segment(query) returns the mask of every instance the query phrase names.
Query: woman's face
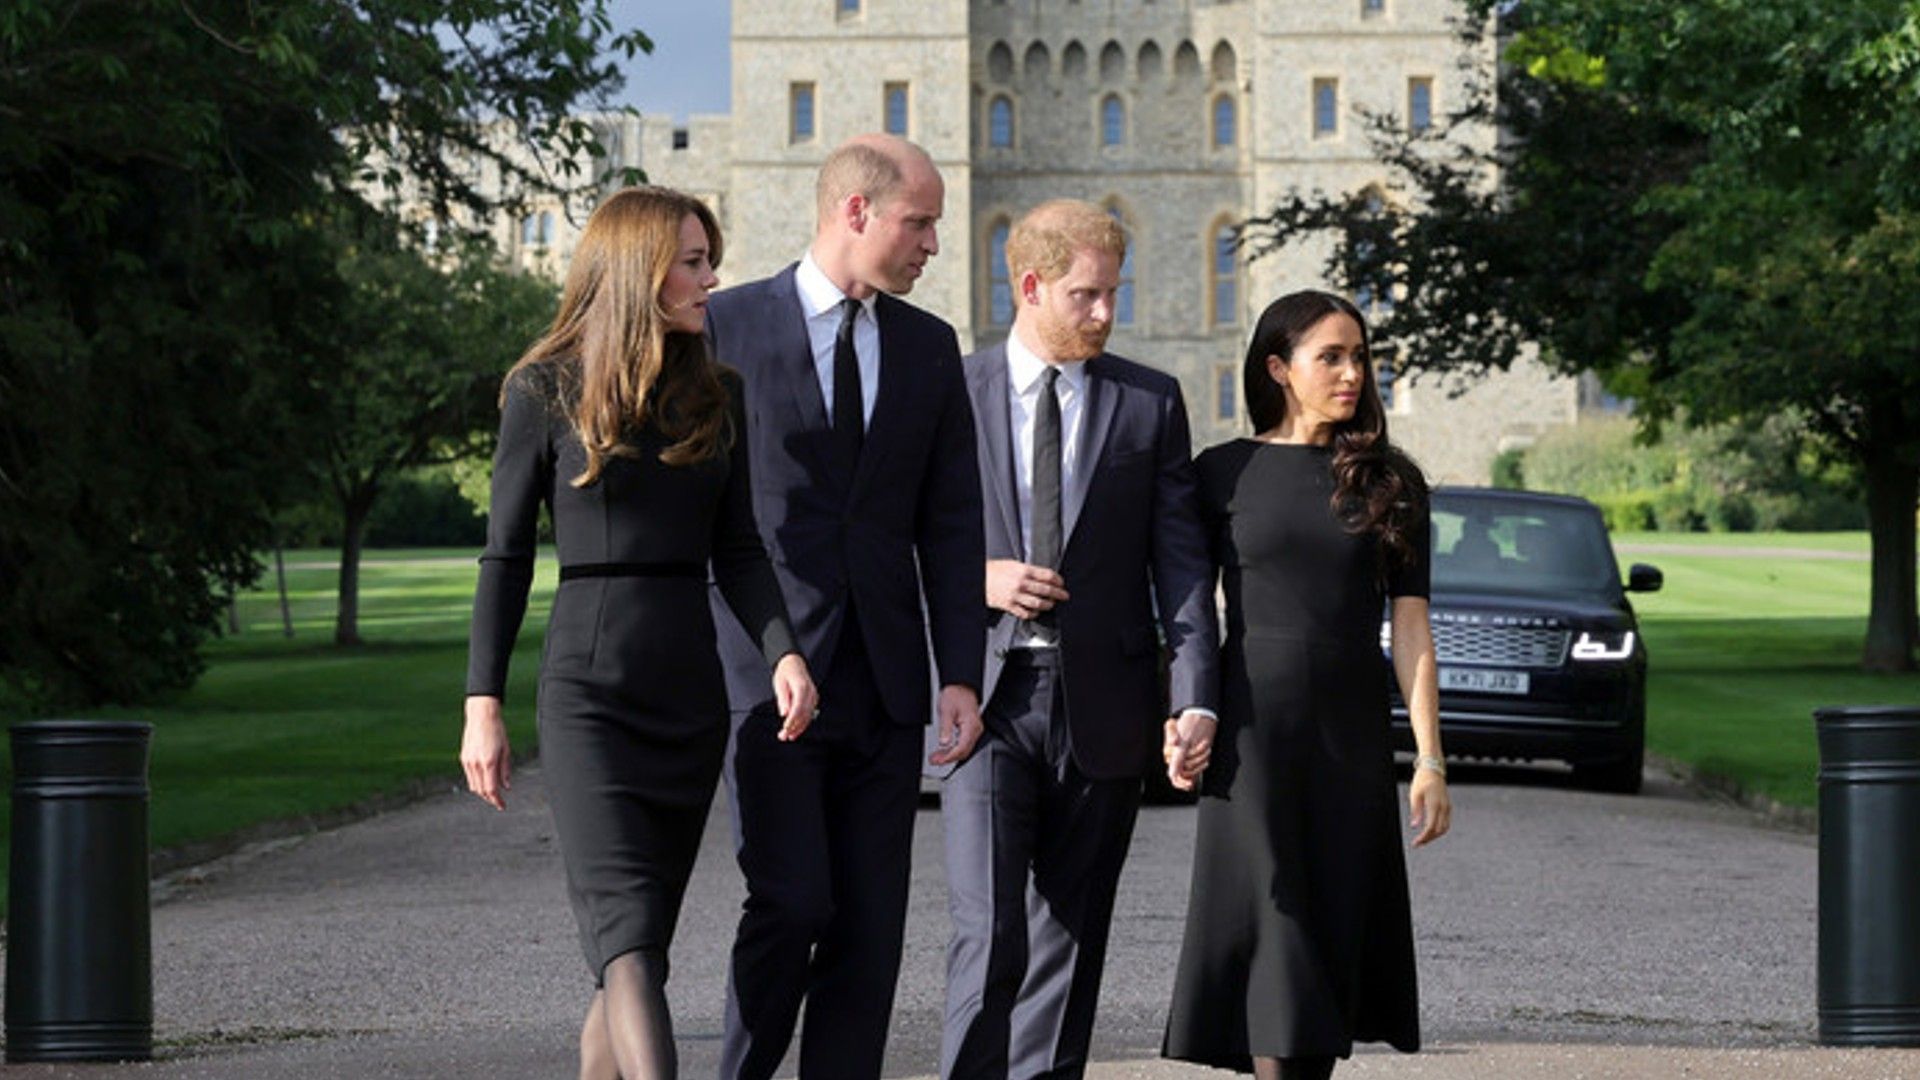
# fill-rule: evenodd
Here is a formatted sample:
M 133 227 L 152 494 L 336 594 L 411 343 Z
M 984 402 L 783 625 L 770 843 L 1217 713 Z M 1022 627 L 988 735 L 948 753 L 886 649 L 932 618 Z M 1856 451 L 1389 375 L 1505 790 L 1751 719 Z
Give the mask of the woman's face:
M 1287 389 L 1287 415 L 1311 428 L 1328 427 L 1354 417 L 1365 380 L 1365 365 L 1369 363 L 1360 326 L 1352 317 L 1338 311 L 1321 319 L 1306 332 L 1289 357 L 1268 356 L 1268 371 L 1275 381 Z
M 666 315 L 667 328 L 672 331 L 699 333 L 704 330 L 707 300 L 710 290 L 719 283 L 711 265 L 708 237 L 698 217 L 689 213 L 684 217 L 679 230 L 679 249 L 661 289 L 660 304 Z

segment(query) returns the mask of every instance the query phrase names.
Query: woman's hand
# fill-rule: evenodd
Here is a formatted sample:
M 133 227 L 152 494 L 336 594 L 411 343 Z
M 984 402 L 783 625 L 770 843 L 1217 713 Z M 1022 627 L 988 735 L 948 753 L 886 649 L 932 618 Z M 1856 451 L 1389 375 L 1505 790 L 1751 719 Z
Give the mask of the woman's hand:
M 1177 718 L 1169 718 L 1164 725 L 1163 757 L 1168 767 L 1169 782 L 1178 790 L 1191 791 L 1196 787 L 1200 776 L 1208 765 L 1218 720 L 1203 713 L 1187 711 Z
M 498 810 L 504 810 L 503 791 L 510 789 L 511 756 L 508 738 L 503 719 L 501 698 L 483 695 L 470 695 L 465 700 L 465 724 L 459 758 L 467 779 L 469 790 Z
M 783 721 L 778 737 L 780 741 L 794 741 L 805 731 L 817 713 L 818 695 L 805 660 L 798 652 L 791 652 L 783 656 L 776 665 L 772 679 L 776 705 Z
M 1413 771 L 1408 797 L 1410 816 L 1410 827 L 1419 830 L 1412 842 L 1413 847 L 1420 847 L 1445 835 L 1450 829 L 1451 807 L 1450 797 L 1444 775 L 1436 770 L 1417 766 Z

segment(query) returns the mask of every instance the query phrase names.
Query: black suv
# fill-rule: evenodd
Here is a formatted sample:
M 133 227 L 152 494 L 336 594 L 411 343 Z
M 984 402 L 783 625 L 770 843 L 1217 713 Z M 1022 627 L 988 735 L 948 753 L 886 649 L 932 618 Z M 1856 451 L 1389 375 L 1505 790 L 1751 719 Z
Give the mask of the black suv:
M 1572 764 L 1577 782 L 1598 790 L 1631 794 L 1640 790 L 1644 752 L 1646 654 L 1627 593 L 1659 590 L 1663 577 L 1655 567 L 1635 563 L 1624 589 L 1602 516 L 1592 503 L 1576 497 L 1481 488 L 1441 487 L 1432 492 L 1432 627 L 1439 667 L 1442 742 L 1449 756 L 1515 760 L 1560 759 Z M 1394 729 L 1401 749 L 1413 748 L 1405 708 L 1395 688 Z M 1383 621 L 1382 649 L 1388 648 L 1388 628 Z

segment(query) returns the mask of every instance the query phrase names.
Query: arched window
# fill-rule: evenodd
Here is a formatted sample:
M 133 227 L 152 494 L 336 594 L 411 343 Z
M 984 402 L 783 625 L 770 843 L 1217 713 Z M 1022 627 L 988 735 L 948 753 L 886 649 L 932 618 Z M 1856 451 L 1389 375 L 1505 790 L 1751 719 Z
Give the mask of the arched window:
M 1124 145 L 1125 140 L 1125 106 L 1119 95 L 1108 95 L 1101 103 L 1101 145 L 1109 147 Z
M 1114 314 L 1115 326 L 1129 326 L 1134 323 L 1135 273 L 1135 246 L 1133 232 L 1128 226 L 1125 216 L 1118 205 L 1110 203 L 1107 207 L 1109 214 L 1119 223 L 1126 234 L 1127 244 L 1120 271 L 1120 279 L 1116 294 Z
M 1009 224 L 1002 218 L 993 224 L 989 233 L 987 258 L 988 300 L 988 323 L 995 326 L 1008 326 L 1013 321 L 1014 309 L 1010 278 L 1006 258 L 1006 246 L 1009 234 Z
M 520 225 L 520 241 L 523 246 L 531 246 L 536 242 L 538 222 L 537 215 L 530 213 L 522 218 Z
M 1221 95 L 1214 100 L 1212 114 L 1213 144 L 1215 148 L 1227 148 L 1235 145 L 1237 130 L 1237 112 L 1234 100 L 1230 95 Z
M 989 146 L 996 148 L 1012 148 L 1014 140 L 1014 118 L 1011 100 L 1003 95 L 992 100 L 989 110 Z
M 1432 102 L 1433 80 L 1429 77 L 1415 77 L 1408 80 L 1408 118 L 1409 130 L 1417 133 L 1427 131 L 1432 125 Z
M 1234 228 L 1230 222 L 1220 221 L 1212 229 L 1209 247 L 1210 321 L 1215 326 L 1233 325 L 1238 321 L 1237 264 Z
M 1313 133 L 1317 136 L 1331 136 L 1337 133 L 1338 115 L 1338 81 L 1332 78 L 1318 78 L 1313 80 L 1312 89 Z
M 539 217 L 539 228 L 538 243 L 543 246 L 551 244 L 553 239 L 554 219 L 552 213 L 543 211 Z

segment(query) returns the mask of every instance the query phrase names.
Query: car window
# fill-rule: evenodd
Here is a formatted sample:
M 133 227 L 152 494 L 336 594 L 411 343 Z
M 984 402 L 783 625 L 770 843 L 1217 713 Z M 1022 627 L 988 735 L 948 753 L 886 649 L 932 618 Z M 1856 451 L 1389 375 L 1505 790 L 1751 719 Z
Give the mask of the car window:
M 1618 571 L 1600 516 L 1581 506 L 1484 498 L 1436 491 L 1432 507 L 1432 577 L 1435 590 L 1513 593 L 1579 593 L 1611 598 L 1620 592 Z

